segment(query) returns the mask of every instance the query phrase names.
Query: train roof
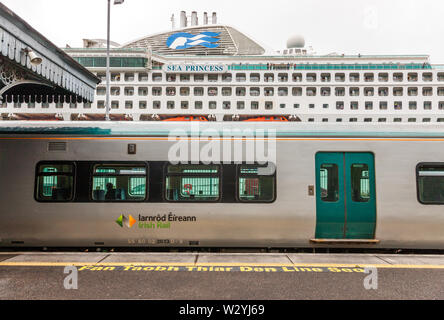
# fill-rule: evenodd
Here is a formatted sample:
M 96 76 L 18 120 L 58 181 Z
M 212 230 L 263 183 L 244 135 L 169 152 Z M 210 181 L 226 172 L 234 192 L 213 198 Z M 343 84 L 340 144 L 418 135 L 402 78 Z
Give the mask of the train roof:
M 205 122 L 180 122 L 176 123 L 152 122 L 129 123 L 125 122 L 62 122 L 58 123 L 43 121 L 30 121 L 24 122 L 14 121 L 0 122 L 0 135 L 36 135 L 85 136 L 203 136 L 233 136 L 244 137 L 253 136 L 260 137 L 265 136 L 288 137 L 317 137 L 321 136 L 342 137 L 429 137 L 444 138 L 444 130 L 441 124 L 386 124 L 382 125 L 378 123 L 358 124 L 323 123 L 301 123 L 297 122 L 277 123 L 249 123 L 235 122 L 227 123 Z

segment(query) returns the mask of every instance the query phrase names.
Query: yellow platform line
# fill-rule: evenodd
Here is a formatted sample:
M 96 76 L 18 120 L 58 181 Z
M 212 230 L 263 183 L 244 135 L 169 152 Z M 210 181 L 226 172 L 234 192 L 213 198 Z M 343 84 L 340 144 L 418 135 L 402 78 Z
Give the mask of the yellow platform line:
M 329 263 L 213 263 L 187 263 L 179 262 L 175 263 L 136 262 L 115 262 L 105 263 L 83 262 L 0 262 L 0 267 L 55 267 L 76 266 L 80 267 L 85 266 L 103 267 L 116 266 L 148 266 L 171 267 L 210 267 L 214 266 L 225 267 L 315 267 L 348 268 L 362 268 L 371 267 L 389 269 L 444 269 L 444 265 L 435 265 L 395 264 L 373 264 L 369 263 L 363 264 Z

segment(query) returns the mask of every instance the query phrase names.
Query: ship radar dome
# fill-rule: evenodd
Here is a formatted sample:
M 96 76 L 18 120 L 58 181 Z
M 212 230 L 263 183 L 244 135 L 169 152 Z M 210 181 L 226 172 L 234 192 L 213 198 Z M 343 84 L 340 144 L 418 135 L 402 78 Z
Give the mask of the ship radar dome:
M 305 46 L 305 40 L 303 36 L 299 35 L 294 35 L 290 37 L 287 42 L 287 47 L 288 49 L 295 48 L 304 48 Z

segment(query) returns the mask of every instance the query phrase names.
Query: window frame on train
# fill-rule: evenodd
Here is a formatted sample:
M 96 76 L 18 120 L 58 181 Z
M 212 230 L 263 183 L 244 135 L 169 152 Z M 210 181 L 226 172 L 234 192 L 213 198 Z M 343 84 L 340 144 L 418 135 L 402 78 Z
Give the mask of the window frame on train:
M 49 203 L 63 203 L 72 202 L 75 197 L 76 179 L 76 163 L 72 161 L 41 161 L 37 163 L 35 171 L 34 195 L 34 199 L 38 202 Z M 56 199 L 46 199 L 41 197 L 39 188 L 40 184 L 40 178 L 51 177 L 59 177 L 57 176 L 69 177 L 71 178 L 70 189 L 70 196 L 65 199 L 58 200 Z M 71 166 L 71 172 L 41 172 L 40 170 L 42 166 Z M 44 183 L 42 180 L 42 187 Z
M 103 162 L 95 162 L 91 165 L 91 169 L 89 181 L 90 181 L 89 199 L 91 202 L 102 203 L 137 203 L 146 202 L 149 197 L 149 174 L 150 172 L 149 163 L 143 161 L 119 162 L 114 162 L 107 161 Z M 103 200 L 95 199 L 94 194 L 94 178 L 98 178 L 96 177 L 128 177 L 128 183 L 127 190 L 125 190 L 125 199 L 106 199 L 106 192 Z M 131 196 L 129 188 L 130 180 L 132 178 L 140 178 L 145 179 L 145 195 L 141 197 Z M 145 168 L 145 172 L 138 174 L 124 174 L 109 172 L 110 173 L 102 172 L 96 172 L 97 169 L 102 167 L 117 168 L 127 167 L 130 168 Z M 116 188 L 115 191 L 120 190 Z
M 262 165 L 257 163 L 251 164 L 246 163 L 238 164 L 236 170 L 236 200 L 241 203 L 272 203 L 276 201 L 277 195 L 277 185 L 276 180 L 277 172 L 276 174 L 277 169 L 275 164 L 270 162 L 271 163 L 263 164 Z M 258 179 L 258 186 L 260 186 L 260 177 L 268 177 L 272 179 L 272 187 L 273 189 L 271 193 L 272 197 L 270 200 L 264 199 L 242 199 L 240 187 L 242 177 L 243 178 L 253 178 L 253 177 Z M 273 175 L 261 175 L 257 173 L 242 173 L 241 171 L 243 167 L 273 168 Z
M 222 198 L 223 166 L 219 164 L 205 164 L 201 163 L 197 164 L 186 164 L 180 163 L 176 164 L 166 163 L 164 167 L 163 174 L 163 198 L 165 202 L 174 203 L 214 203 L 221 202 Z M 169 177 L 185 177 L 190 179 L 199 177 L 206 178 L 213 177 L 218 179 L 218 191 L 217 198 L 211 199 L 200 200 L 196 200 L 196 197 L 188 199 L 182 199 L 174 200 L 169 199 L 168 186 Z M 207 173 L 179 173 L 169 172 L 169 168 L 176 166 L 200 166 L 215 167 L 217 168 L 217 172 L 213 174 Z M 210 195 L 208 198 L 212 197 Z
M 420 186 L 421 182 L 420 181 L 421 177 L 420 172 L 424 167 L 435 168 L 441 168 L 443 172 L 443 176 L 439 176 L 443 181 L 440 183 L 444 184 L 444 166 L 444 162 L 421 162 L 423 163 L 419 163 L 416 167 L 416 178 L 417 194 L 417 198 L 418 202 L 424 205 L 444 205 L 444 189 L 441 191 L 442 195 L 442 200 L 436 201 L 424 201 L 424 195 L 425 194 L 421 193 Z M 432 177 L 432 175 L 431 175 L 427 177 Z

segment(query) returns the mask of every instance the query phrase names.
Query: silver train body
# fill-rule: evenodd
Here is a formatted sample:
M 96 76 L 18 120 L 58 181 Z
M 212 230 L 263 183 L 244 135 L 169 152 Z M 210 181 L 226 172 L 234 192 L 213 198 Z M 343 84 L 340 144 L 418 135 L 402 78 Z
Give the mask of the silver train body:
M 444 205 L 426 205 L 418 202 L 417 167 L 420 163 L 444 163 L 444 132 L 438 126 L 388 126 L 382 129 L 374 125 L 351 128 L 345 125 L 245 124 L 200 124 L 200 130 L 211 129 L 216 132 L 225 133 L 224 139 L 218 139 L 213 131 L 213 140 L 239 140 L 245 151 L 246 141 L 253 138 L 247 134 L 262 129 L 275 131 L 276 200 L 270 203 L 196 203 L 153 202 L 127 203 L 65 202 L 61 203 L 39 202 L 35 200 L 36 166 L 43 161 L 133 162 L 137 161 L 152 162 L 167 161 L 172 147 L 177 142 L 167 136 L 174 130 L 184 130 L 191 140 L 197 140 L 194 124 L 154 124 L 126 125 L 121 123 L 89 125 L 83 123 L 84 128 L 67 128 L 67 124 L 57 125 L 42 123 L 29 123 L 23 124 L 5 123 L 0 125 L 0 177 L 0 247 L 93 247 L 97 246 L 114 247 L 320 247 L 391 248 L 444 249 Z M 320 152 L 365 152 L 374 154 L 376 190 L 376 226 L 373 242 L 347 241 L 314 241 L 317 221 L 317 195 L 310 192 L 316 184 L 315 157 Z M 196 217 L 194 222 L 173 222 L 168 229 L 151 229 L 121 226 L 116 223 L 117 217 L 162 216 L 166 214 Z M 245 162 L 247 156 L 244 151 L 241 155 L 232 155 L 231 161 Z M 136 154 L 128 154 L 128 144 L 136 145 Z M 198 141 L 198 147 L 201 151 L 208 141 Z M 272 135 L 256 140 L 272 139 Z

